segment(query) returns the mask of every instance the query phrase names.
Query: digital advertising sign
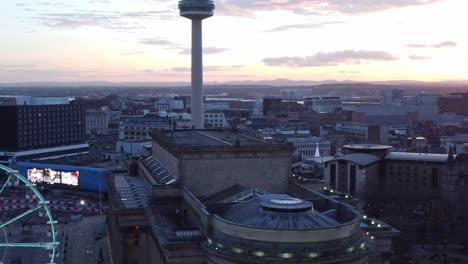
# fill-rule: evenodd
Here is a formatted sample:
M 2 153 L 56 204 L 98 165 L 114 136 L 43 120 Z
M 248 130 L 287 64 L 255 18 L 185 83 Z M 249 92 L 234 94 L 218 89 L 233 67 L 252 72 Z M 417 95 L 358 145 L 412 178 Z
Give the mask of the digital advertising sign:
M 58 184 L 77 186 L 79 185 L 79 171 L 65 171 L 55 170 L 47 168 L 44 169 L 40 168 L 28 168 L 27 171 L 28 180 L 32 183 Z

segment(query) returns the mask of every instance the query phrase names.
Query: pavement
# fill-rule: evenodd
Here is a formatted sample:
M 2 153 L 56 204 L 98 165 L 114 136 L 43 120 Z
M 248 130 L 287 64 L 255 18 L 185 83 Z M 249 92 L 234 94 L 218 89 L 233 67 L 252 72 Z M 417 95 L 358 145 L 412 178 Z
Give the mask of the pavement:
M 458 245 L 448 245 L 446 247 L 439 245 L 434 245 L 426 244 L 424 245 L 416 245 L 413 249 L 413 253 L 421 264 L 428 264 L 443 263 L 441 264 L 448 263 L 453 264 L 457 263 L 464 264 L 468 263 L 468 255 L 462 253 L 456 252 L 463 248 Z
M 59 241 L 59 245 L 57 248 L 57 256 L 53 262 L 57 264 L 98 264 L 99 252 L 102 248 L 103 261 L 99 264 L 112 264 L 109 249 L 109 245 L 106 234 L 105 215 L 85 217 L 81 221 L 64 224 L 56 224 L 57 241 Z M 15 263 L 14 261 L 22 261 L 17 263 L 26 264 L 41 264 L 50 263 L 49 251 L 41 248 L 8 248 L 5 255 L 5 248 L 0 248 L 0 263 Z M 5 231 L 8 238 L 8 242 L 48 242 L 52 239 L 47 236 L 48 225 L 34 225 L 23 227 L 19 224 L 12 224 L 7 227 Z M 0 234 L 0 243 L 7 242 L 2 231 Z
M 69 264 L 98 263 L 99 256 L 99 252 L 102 248 L 104 264 L 111 264 L 109 250 L 109 246 L 106 233 L 105 216 L 95 216 L 87 217 L 76 223 L 64 225 L 64 237 L 68 236 L 67 242 L 66 251 L 62 258 L 65 257 L 63 264 Z

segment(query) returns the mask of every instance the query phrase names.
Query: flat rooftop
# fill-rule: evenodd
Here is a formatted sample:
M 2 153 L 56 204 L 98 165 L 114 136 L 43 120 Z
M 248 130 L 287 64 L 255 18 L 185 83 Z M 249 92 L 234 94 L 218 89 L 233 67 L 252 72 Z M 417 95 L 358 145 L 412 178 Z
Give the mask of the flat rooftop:
M 343 148 L 352 149 L 359 150 L 357 149 L 364 150 L 388 150 L 393 148 L 393 147 L 389 145 L 373 144 L 347 144 L 349 145 L 344 145 Z
M 434 162 L 443 163 L 447 162 L 448 156 L 448 154 L 442 154 L 422 153 L 418 153 L 398 152 L 391 152 L 385 156 L 385 160 L 393 160 L 400 161 L 398 160 L 411 161 L 419 161 Z
M 158 131 L 156 137 L 163 135 L 162 136 L 170 140 L 172 144 L 179 146 L 199 147 L 208 146 L 232 146 L 236 145 L 237 140 L 241 146 L 252 145 L 264 145 L 269 144 L 262 140 L 249 136 L 239 133 L 237 134 L 233 132 L 218 130 L 177 130 L 173 132 L 169 131 Z M 159 139 L 163 139 L 160 136 Z
M 142 209 L 147 207 L 148 193 L 147 187 L 145 183 L 143 178 L 139 176 L 129 176 L 126 174 L 114 174 L 111 178 L 115 186 L 115 189 L 117 193 L 117 197 L 120 208 L 125 209 Z

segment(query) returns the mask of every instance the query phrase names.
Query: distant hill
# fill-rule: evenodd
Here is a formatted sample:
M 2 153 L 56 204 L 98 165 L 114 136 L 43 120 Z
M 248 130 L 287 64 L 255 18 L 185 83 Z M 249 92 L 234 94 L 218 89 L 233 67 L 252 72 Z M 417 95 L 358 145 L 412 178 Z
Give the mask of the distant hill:
M 325 84 L 347 84 L 366 83 L 380 85 L 392 85 L 415 86 L 436 87 L 440 87 L 444 86 L 448 87 L 463 86 L 468 86 L 468 80 L 451 81 L 429 82 L 406 80 L 383 81 L 367 82 L 361 82 L 350 80 L 336 81 L 338 80 L 327 80 L 319 81 L 301 80 L 275 79 L 273 80 L 248 80 L 238 81 L 216 82 L 208 82 L 204 84 L 207 86 L 232 85 L 238 86 L 253 85 L 276 86 L 315 86 Z M 59 87 L 66 88 L 93 87 L 187 87 L 191 84 L 187 82 L 118 82 L 120 83 L 101 81 L 90 81 L 88 82 L 31 82 L 9 83 L 0 83 L 0 87 Z

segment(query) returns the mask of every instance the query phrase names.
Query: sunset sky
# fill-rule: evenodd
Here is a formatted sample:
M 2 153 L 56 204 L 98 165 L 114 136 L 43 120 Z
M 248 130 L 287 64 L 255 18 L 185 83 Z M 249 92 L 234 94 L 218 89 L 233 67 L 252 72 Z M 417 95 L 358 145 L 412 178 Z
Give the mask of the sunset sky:
M 205 82 L 225 81 L 286 79 L 297 80 L 352 80 L 361 81 L 414 80 L 425 81 L 468 80 L 468 0 L 328 0 L 216 0 L 215 16 L 203 21 Z M 58 82 L 81 81 L 142 82 L 190 82 L 190 21 L 179 16 L 176 0 L 5 0 L 0 2 L 0 82 Z

